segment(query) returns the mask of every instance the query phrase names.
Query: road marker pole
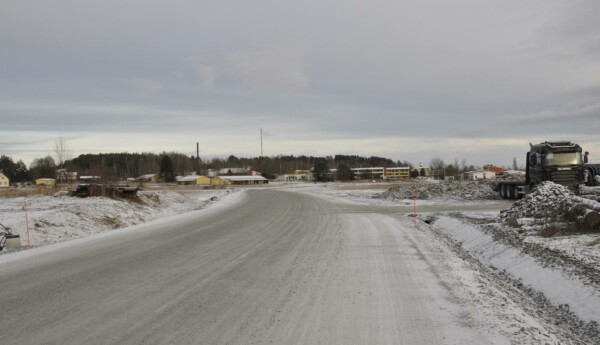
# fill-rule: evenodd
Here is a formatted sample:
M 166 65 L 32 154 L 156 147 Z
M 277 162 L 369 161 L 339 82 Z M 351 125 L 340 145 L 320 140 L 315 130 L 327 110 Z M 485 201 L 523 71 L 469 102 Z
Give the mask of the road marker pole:
M 30 236 L 29 231 L 28 221 L 27 204 L 26 193 L 24 196 L 24 209 L 25 213 L 26 229 L 26 233 L 28 245 L 29 248 L 31 248 Z
M 414 217 L 414 227 L 416 228 L 417 223 L 416 214 L 416 206 L 417 196 L 416 189 L 416 185 L 413 186 L 414 202 L 414 209 L 413 213 Z

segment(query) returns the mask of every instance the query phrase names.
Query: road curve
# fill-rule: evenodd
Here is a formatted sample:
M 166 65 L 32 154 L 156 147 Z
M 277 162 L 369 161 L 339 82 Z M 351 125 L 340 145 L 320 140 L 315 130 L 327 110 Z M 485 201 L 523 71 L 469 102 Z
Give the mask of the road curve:
M 0 264 L 0 314 L 1 344 L 358 344 L 443 344 L 446 336 L 436 313 L 436 301 L 440 299 L 423 269 L 423 259 L 403 238 L 393 235 L 391 215 L 379 215 L 371 211 L 361 214 L 359 206 L 342 206 L 310 195 L 272 190 L 249 190 L 246 197 L 238 203 L 218 211 L 200 212 L 183 220 L 174 218 L 173 222 L 145 226 L 143 231 L 119 232 L 77 245 L 64 247 Z

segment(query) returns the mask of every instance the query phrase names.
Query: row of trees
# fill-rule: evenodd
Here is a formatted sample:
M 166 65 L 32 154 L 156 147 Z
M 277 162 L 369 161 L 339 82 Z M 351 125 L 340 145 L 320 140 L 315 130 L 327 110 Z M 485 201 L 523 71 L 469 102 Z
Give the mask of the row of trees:
M 67 160 L 63 142 L 56 149 L 58 162 L 51 156 L 34 159 L 29 170 L 21 160 L 14 162 L 9 156 L 0 156 L 0 169 L 13 182 L 27 181 L 43 177 L 54 177 L 57 169 L 64 168 L 70 171 L 76 171 L 80 175 L 100 176 L 107 181 L 117 181 L 152 173 L 160 173 L 164 180 L 173 181 L 177 175 L 183 175 L 193 172 L 205 175 L 209 169 L 238 168 L 250 167 L 254 170 L 262 172 L 265 177 L 269 178 L 296 170 L 313 170 L 317 180 L 325 180 L 329 169 L 338 168 L 338 180 L 350 180 L 354 178 L 351 168 L 379 166 L 392 167 L 411 167 L 411 177 L 424 176 L 424 169 L 419 170 L 406 161 L 394 161 L 387 158 L 374 156 L 364 157 L 353 155 L 338 155 L 325 157 L 284 155 L 265 157 L 240 158 L 232 155 L 227 158 L 216 158 L 205 160 L 175 152 L 151 153 L 119 153 L 85 154 Z M 475 170 L 479 167 L 468 164 L 466 159 L 455 159 L 451 164 L 445 164 L 441 158 L 434 158 L 430 162 L 431 175 L 436 178 L 443 179 L 447 176 L 454 176 L 467 171 Z
M 4 175 L 8 177 L 11 182 L 20 182 L 29 181 L 43 177 L 51 177 L 55 176 L 56 166 L 54 159 L 50 156 L 35 159 L 32 163 L 29 169 L 26 167 L 25 163 L 21 160 L 14 162 L 12 158 L 3 154 L 0 158 L 0 170 Z

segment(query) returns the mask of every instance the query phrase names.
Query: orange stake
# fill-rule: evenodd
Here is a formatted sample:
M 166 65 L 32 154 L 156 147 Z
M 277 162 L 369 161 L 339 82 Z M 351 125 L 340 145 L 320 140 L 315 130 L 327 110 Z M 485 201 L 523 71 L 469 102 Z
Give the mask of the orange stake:
M 416 214 L 416 203 L 417 199 L 416 186 L 414 186 L 414 227 L 416 228 L 417 223 Z
M 24 209 L 25 213 L 26 229 L 26 233 L 28 245 L 29 248 L 31 248 L 31 244 L 30 239 L 28 221 L 27 206 L 27 202 L 26 195 L 24 197 Z

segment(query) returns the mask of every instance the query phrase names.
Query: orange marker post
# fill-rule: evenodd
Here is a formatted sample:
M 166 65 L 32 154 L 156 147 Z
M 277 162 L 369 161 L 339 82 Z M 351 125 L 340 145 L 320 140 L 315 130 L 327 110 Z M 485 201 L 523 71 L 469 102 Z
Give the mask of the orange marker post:
M 27 203 L 26 194 L 24 197 L 24 209 L 25 213 L 26 229 L 26 233 L 28 245 L 29 248 L 31 248 L 31 244 L 30 239 L 28 222 Z
M 414 212 L 413 210 L 414 216 L 414 226 L 416 229 L 417 222 L 416 215 L 416 205 L 417 197 L 416 188 L 416 184 L 413 189 L 414 191 Z

